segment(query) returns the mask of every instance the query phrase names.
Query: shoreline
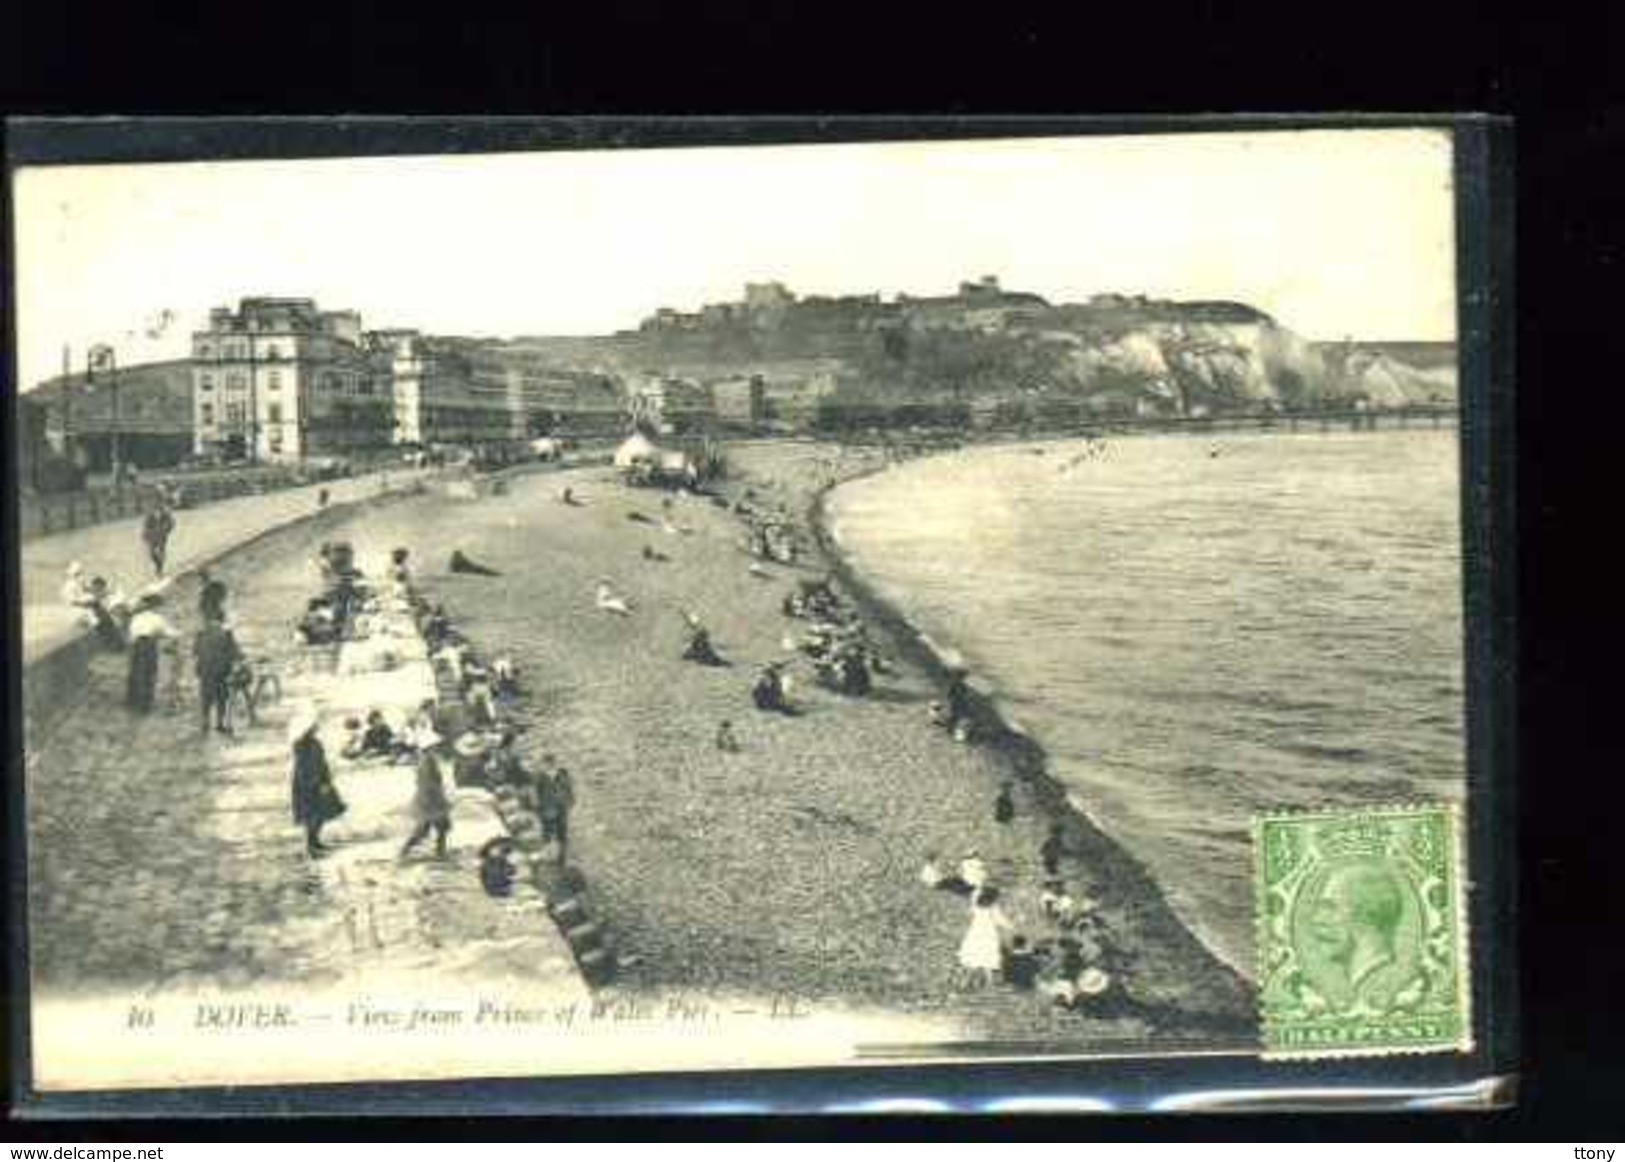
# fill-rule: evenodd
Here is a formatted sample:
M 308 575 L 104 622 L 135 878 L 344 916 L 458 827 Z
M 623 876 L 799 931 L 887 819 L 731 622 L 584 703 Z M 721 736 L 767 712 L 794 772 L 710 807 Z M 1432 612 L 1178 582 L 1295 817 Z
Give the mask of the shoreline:
M 835 533 L 828 503 L 835 489 L 904 465 L 878 464 L 822 485 L 809 500 L 804 517 L 820 552 L 844 591 L 908 662 L 920 668 L 938 686 L 944 688 L 954 668 L 964 671 L 980 745 L 998 753 L 1017 779 L 1027 785 L 1050 818 L 1064 829 L 1068 863 L 1084 865 L 1128 895 L 1145 901 L 1159 935 L 1168 939 L 1179 955 L 1209 961 L 1250 1003 L 1254 983 L 1210 946 L 1177 914 L 1148 869 L 1073 801 L 1071 790 L 1050 772 L 1050 757 L 1041 741 L 1020 727 L 1000 708 L 998 691 L 989 690 L 974 671 L 950 655 L 962 656 L 953 644 L 934 640 L 872 585 Z M 985 445 L 971 445 L 934 454 L 971 450 Z M 1020 441 L 1045 444 L 1054 440 Z

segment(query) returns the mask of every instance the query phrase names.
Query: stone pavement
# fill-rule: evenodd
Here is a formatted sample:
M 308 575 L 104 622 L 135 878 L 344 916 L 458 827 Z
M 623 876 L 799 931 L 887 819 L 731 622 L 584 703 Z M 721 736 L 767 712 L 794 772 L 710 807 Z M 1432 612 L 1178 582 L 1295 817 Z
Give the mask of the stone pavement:
M 477 789 L 449 788 L 455 813 L 450 852 L 443 862 L 423 853 L 401 861 L 398 850 L 410 827 L 413 767 L 339 758 L 340 719 L 328 713 L 321 728 L 347 812 L 323 833 L 334 850 L 325 859 L 310 861 L 290 814 L 287 718 L 302 700 L 335 710 L 346 701 L 330 660 L 294 642 L 289 627 L 316 580 L 309 562 L 320 540 L 357 536 L 363 513 L 331 513 L 264 539 L 222 560 L 214 570 L 232 589 L 230 606 L 246 649 L 278 669 L 284 696 L 236 738 L 200 734 L 186 656 L 164 661 L 181 675 L 157 714 L 137 719 L 122 708 L 123 658 L 104 655 L 92 661 L 83 703 L 31 750 L 28 766 L 31 949 L 36 984 L 59 994 L 129 986 L 164 993 L 296 983 L 355 990 L 420 977 L 450 987 L 508 981 L 571 1000 L 588 992 L 539 894 L 523 885 L 508 899 L 492 899 L 479 884 L 477 849 L 504 829 L 490 795 Z M 196 582 L 177 581 L 170 612 L 184 636 L 194 630 Z
M 113 588 L 132 596 L 155 581 L 140 534 L 140 518 L 132 518 L 29 540 L 21 548 L 24 666 L 85 632 L 77 616 L 60 602 L 60 591 L 68 564 L 79 560 L 90 575 L 104 576 Z M 326 487 L 332 505 L 347 504 L 411 486 L 426 475 L 425 470 L 404 467 L 373 474 L 227 500 L 176 512 L 176 526 L 169 544 L 168 573 L 171 577 L 188 572 L 255 537 L 317 511 L 319 491 Z

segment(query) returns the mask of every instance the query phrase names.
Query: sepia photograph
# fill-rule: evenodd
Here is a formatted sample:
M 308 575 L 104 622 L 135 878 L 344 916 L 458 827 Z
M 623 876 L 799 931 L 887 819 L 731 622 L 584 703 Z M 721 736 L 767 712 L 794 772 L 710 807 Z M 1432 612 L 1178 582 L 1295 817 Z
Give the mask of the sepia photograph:
M 1223 131 L 18 166 L 13 169 L 17 503 L 30 1069 L 38 1092 L 671 1073 L 938 1062 L 1215 1056 L 1284 1061 L 1463 1053 L 1475 1046 L 1468 724 L 1456 133 L 1450 128 L 1281 127 Z

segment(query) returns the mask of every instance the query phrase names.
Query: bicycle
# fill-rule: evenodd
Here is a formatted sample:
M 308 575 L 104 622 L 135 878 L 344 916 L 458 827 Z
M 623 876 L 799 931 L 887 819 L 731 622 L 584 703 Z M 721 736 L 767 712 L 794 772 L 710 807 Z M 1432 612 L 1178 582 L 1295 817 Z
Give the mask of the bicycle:
M 279 676 L 266 657 L 239 661 L 228 678 L 226 713 L 228 727 L 234 729 L 240 721 L 251 727 L 258 725 L 258 710 L 279 702 L 283 695 L 283 687 Z

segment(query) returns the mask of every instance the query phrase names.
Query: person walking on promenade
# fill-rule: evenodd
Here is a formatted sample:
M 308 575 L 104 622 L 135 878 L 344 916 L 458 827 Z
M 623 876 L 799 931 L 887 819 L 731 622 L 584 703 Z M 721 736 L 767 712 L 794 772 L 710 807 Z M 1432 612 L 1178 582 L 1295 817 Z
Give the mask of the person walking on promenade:
M 548 765 L 537 773 L 535 799 L 542 841 L 556 843 L 556 862 L 563 866 L 567 861 L 569 816 L 575 803 L 572 777 L 566 768 Z
M 307 856 L 318 858 L 329 849 L 320 842 L 320 832 L 325 824 L 343 814 L 346 807 L 335 786 L 323 745 L 317 735 L 318 716 L 315 710 L 307 707 L 296 711 L 289 723 L 288 736 L 292 751 L 291 797 L 293 821 L 305 829 Z
M 415 826 L 400 850 L 400 858 L 404 858 L 433 831 L 435 838 L 435 855 L 437 859 L 445 857 L 451 824 L 451 806 L 445 790 L 445 768 L 452 761 L 446 750 L 444 738 L 432 726 L 419 733 L 415 739 L 419 750 L 416 772 L 416 788 L 412 804 Z
M 161 577 L 164 573 L 168 542 L 175 526 L 175 521 L 166 501 L 161 499 L 147 512 L 143 520 L 141 534 L 156 575 Z
M 164 601 L 158 594 L 146 594 L 139 599 L 128 629 L 130 656 L 127 680 L 126 700 L 129 708 L 138 714 L 149 714 L 154 706 L 161 641 L 177 639 L 178 633 L 158 611 Z
M 199 686 L 202 734 L 208 734 L 212 712 L 217 733 L 228 734 L 232 732 L 226 715 L 231 676 L 242 658 L 242 652 L 232 632 L 225 623 L 223 609 L 219 609 L 220 617 L 208 616 L 194 637 L 193 649 L 195 671 Z
M 964 971 L 967 984 L 984 988 L 1004 966 L 1004 935 L 1012 928 L 999 905 L 999 891 L 992 887 L 983 887 L 973 898 L 968 926 L 958 952 L 958 963 Z

